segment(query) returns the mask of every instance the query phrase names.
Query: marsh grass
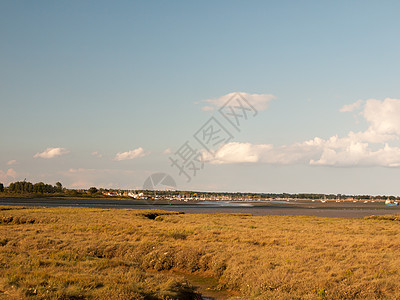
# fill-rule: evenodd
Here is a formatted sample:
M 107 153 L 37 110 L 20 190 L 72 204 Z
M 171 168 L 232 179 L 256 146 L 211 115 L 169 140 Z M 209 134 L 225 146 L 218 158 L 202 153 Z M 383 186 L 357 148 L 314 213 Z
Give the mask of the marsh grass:
M 200 297 L 187 278 L 214 278 L 213 288 L 238 299 L 400 299 L 400 238 L 400 218 L 395 216 L 360 219 L 333 219 L 314 217 L 273 216 L 255 217 L 244 214 L 183 214 L 151 210 L 94 209 L 84 208 L 28 208 L 24 209 L 0 208 L 0 295 L 12 299 L 30 298 L 35 299 L 195 299 Z

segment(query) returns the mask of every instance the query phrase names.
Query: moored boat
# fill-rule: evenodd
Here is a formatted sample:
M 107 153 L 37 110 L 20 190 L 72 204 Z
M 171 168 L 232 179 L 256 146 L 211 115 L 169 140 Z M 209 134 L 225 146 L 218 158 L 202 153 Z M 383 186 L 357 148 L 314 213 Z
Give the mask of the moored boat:
M 396 201 L 393 201 L 388 198 L 387 198 L 385 202 L 385 205 L 398 205 L 400 204 Z

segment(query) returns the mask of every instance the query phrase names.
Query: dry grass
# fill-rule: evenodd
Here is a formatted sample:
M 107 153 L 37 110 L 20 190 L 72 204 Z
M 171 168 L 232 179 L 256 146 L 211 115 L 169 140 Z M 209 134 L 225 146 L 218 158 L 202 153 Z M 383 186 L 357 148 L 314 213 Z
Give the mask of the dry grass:
M 0 210 L 0 295 L 7 298 L 66 299 L 194 299 L 199 296 L 181 274 L 189 274 L 201 277 L 211 276 L 217 280 L 219 289 L 233 291 L 234 299 L 396 299 L 400 298 L 400 238 L 400 223 L 397 216 L 360 219 L 333 219 L 313 217 L 288 217 L 276 216 L 254 217 L 243 214 L 176 214 L 172 212 L 75 208 L 12 208 Z

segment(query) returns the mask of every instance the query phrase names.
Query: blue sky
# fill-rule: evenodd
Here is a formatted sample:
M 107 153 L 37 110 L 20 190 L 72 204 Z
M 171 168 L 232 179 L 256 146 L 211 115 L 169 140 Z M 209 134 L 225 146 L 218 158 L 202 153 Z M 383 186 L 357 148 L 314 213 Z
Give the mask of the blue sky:
M 396 184 L 400 174 L 398 141 L 400 126 L 394 117 L 399 110 L 400 22 L 398 15 L 400 4 L 396 1 L 201 1 L 71 1 L 65 2 L 43 1 L 1 1 L 0 6 L 0 124 L 2 131 L 0 154 L 0 182 L 8 183 L 16 180 L 43 181 L 53 183 L 60 181 L 67 187 L 91 187 L 139 188 L 150 174 L 160 171 L 171 174 L 181 189 L 227 191 L 345 193 L 354 194 L 400 194 Z M 249 95 L 274 95 L 274 100 L 265 100 L 268 106 L 243 125 L 232 141 L 188 183 L 170 163 L 169 157 L 213 115 L 218 116 L 218 99 L 234 91 Z M 214 111 L 205 111 L 201 108 L 210 103 L 216 106 Z M 342 108 L 358 101 L 358 107 Z M 162 153 L 170 148 L 171 154 Z

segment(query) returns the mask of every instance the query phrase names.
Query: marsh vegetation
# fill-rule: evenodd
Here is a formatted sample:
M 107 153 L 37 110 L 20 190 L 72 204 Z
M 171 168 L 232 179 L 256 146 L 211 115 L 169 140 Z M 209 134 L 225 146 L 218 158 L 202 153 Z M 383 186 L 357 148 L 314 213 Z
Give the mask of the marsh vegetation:
M 256 217 L 245 214 L 183 214 L 172 212 L 149 210 L 102 209 L 82 208 L 30 208 L 2 207 L 0 211 L 0 296 L 9 299 L 29 298 L 34 299 L 201 299 L 196 284 L 202 278 L 207 282 L 213 282 L 212 287 L 222 298 L 247 299 L 359 299 L 371 298 L 395 299 L 400 297 L 400 238 L 400 218 L 396 216 L 376 217 L 361 219 L 338 219 L 313 217 L 275 216 Z

